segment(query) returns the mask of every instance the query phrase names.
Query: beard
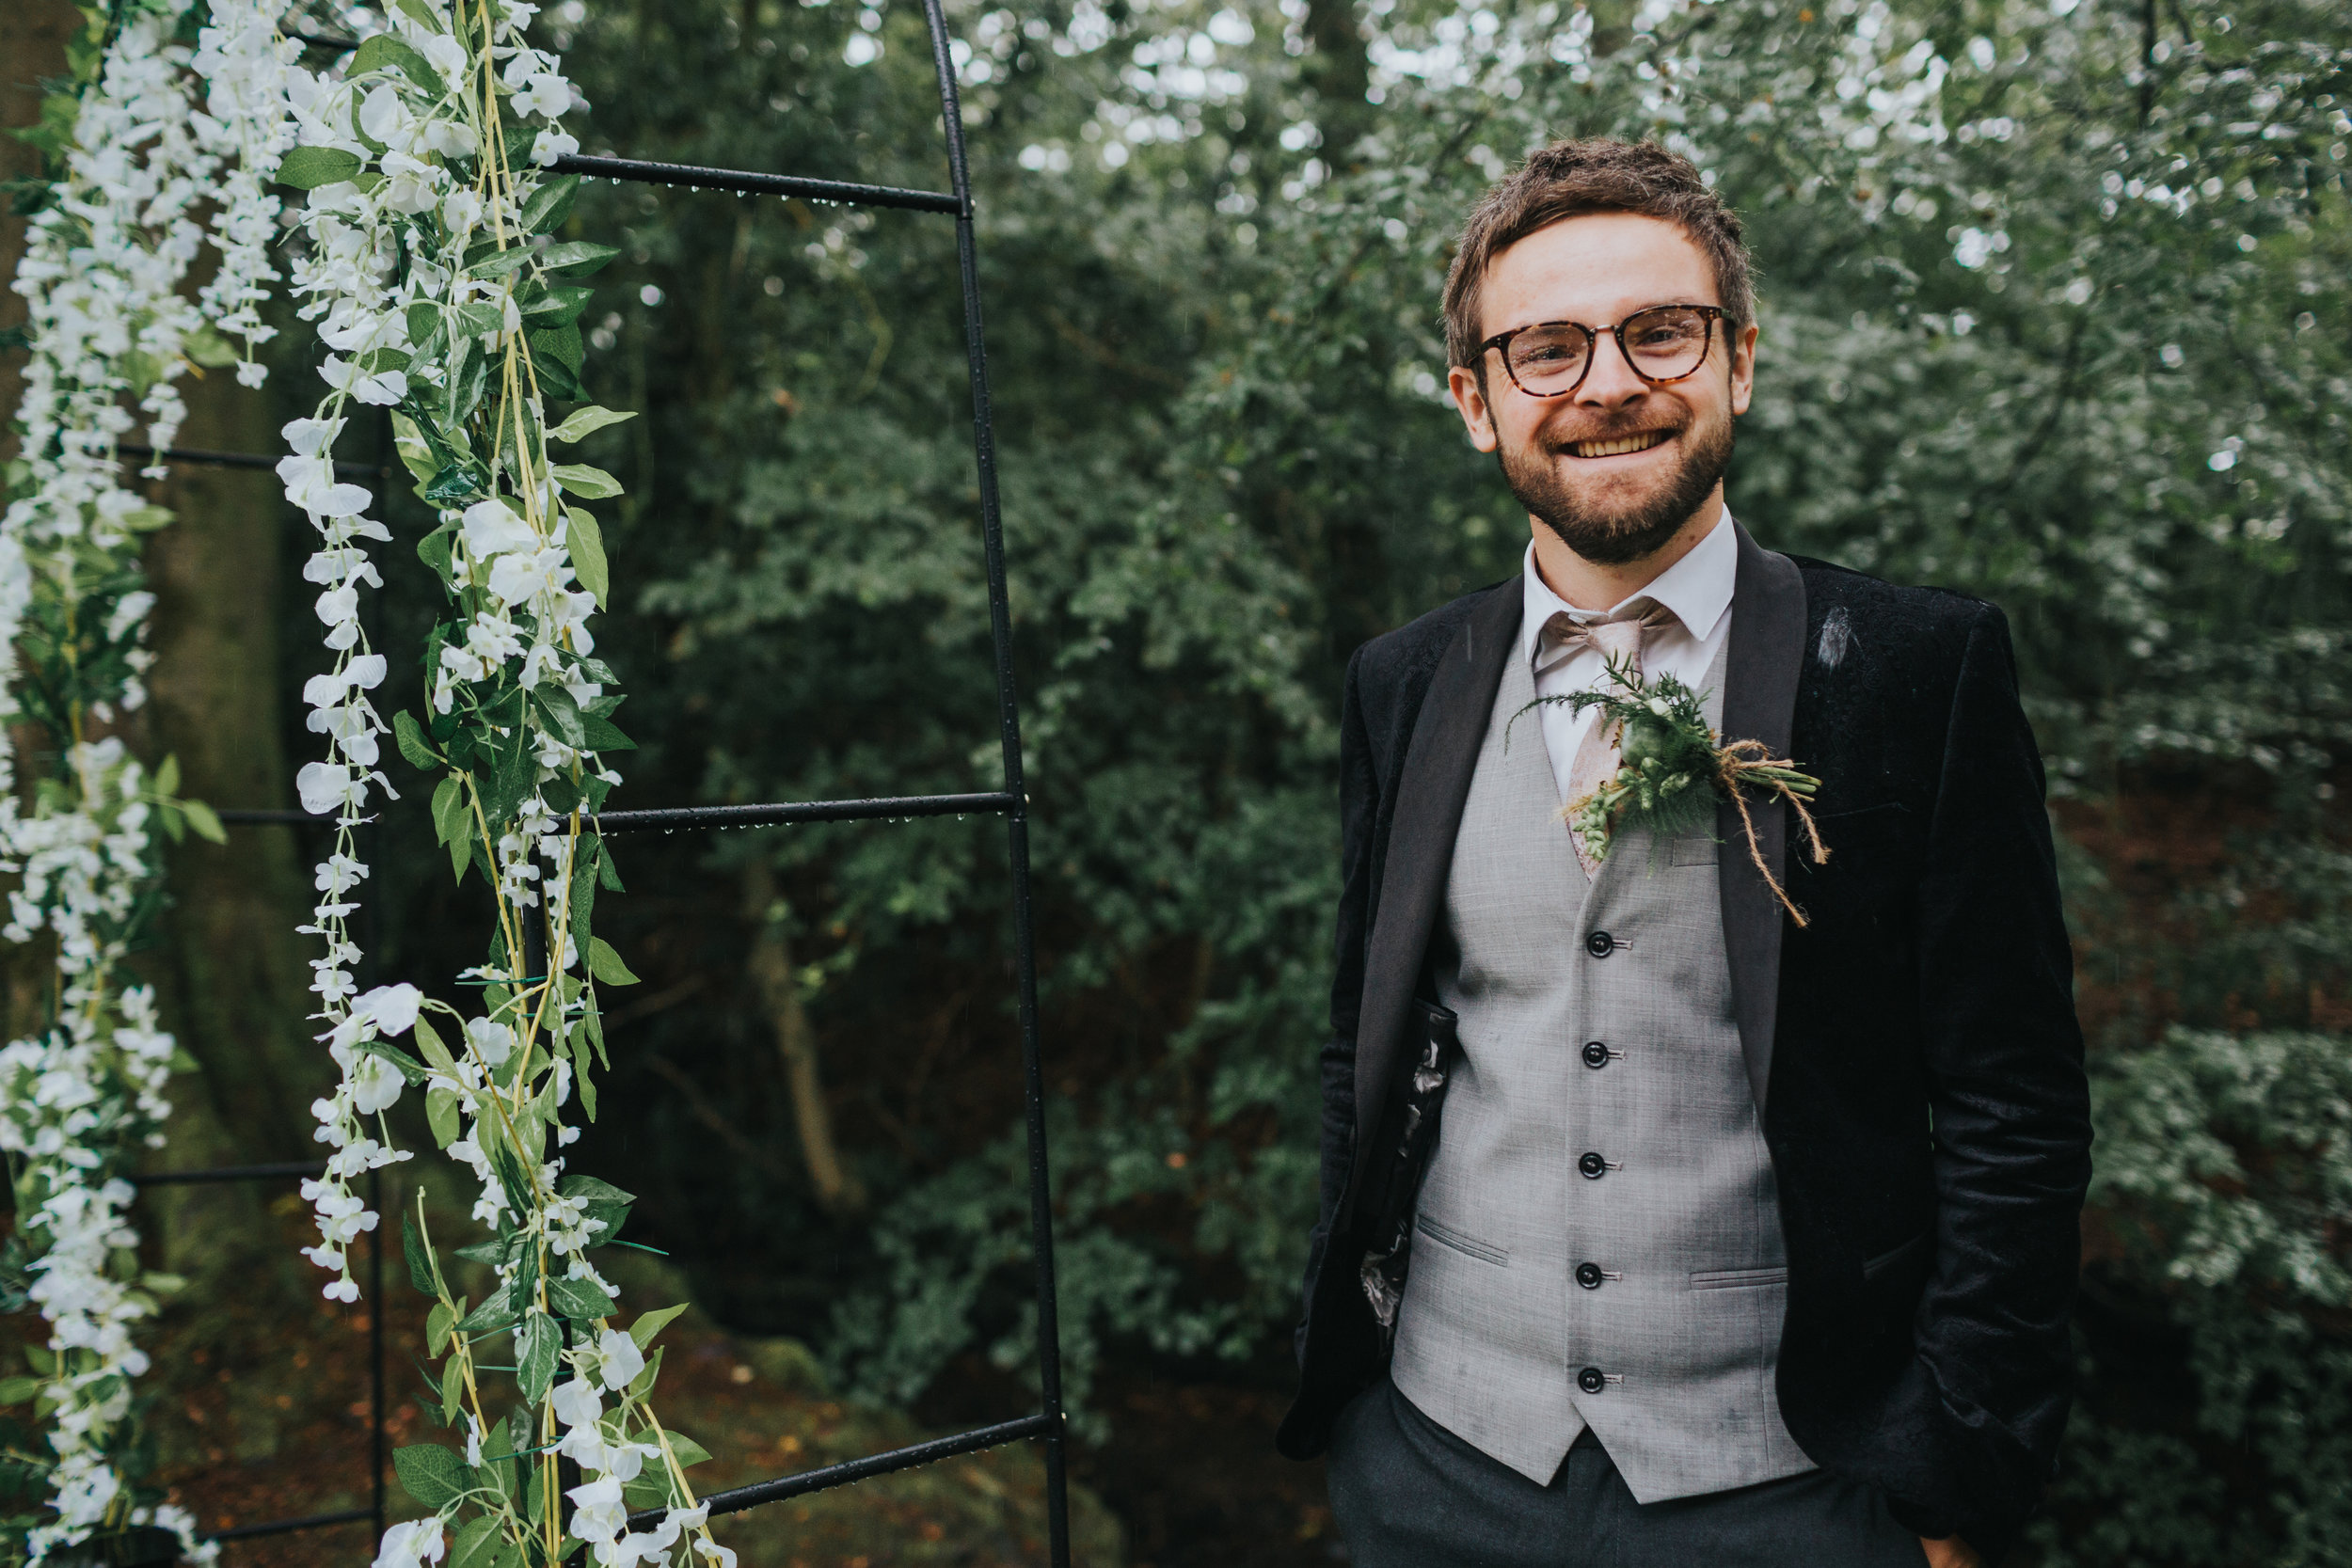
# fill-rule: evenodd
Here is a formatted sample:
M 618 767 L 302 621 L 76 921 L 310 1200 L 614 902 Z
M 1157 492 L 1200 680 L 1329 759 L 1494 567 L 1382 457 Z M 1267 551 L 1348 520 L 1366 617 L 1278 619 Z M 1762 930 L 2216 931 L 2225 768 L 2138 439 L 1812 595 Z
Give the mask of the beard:
M 1559 447 L 1543 445 L 1541 437 L 1523 448 L 1500 447 L 1498 454 L 1508 487 L 1530 515 L 1548 527 L 1577 555 L 1598 565 L 1619 565 L 1637 561 L 1663 547 L 1707 499 L 1721 480 L 1734 450 L 1734 422 L 1726 418 L 1714 424 L 1692 424 L 1679 435 L 1688 445 L 1680 466 L 1645 496 L 1613 506 L 1578 492 L 1563 476 Z M 1607 439 L 1610 432 L 1580 433 L 1576 440 Z

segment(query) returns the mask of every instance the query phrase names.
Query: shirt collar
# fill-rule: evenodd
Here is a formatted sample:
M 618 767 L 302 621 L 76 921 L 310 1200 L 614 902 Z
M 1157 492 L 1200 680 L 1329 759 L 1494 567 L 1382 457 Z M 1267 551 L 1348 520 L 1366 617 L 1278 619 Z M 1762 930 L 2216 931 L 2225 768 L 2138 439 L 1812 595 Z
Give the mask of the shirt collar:
M 1533 660 L 1537 654 L 1541 630 L 1553 613 L 1565 611 L 1580 622 L 1602 621 L 1616 617 L 1635 599 L 1647 598 L 1672 611 L 1693 640 L 1704 641 L 1713 631 L 1730 605 L 1734 592 L 1738 553 L 1736 533 L 1728 508 L 1709 533 L 1660 577 L 1607 611 L 1597 613 L 1571 608 L 1548 587 L 1537 569 L 1532 541 L 1523 556 L 1523 610 L 1520 628 L 1523 657 Z

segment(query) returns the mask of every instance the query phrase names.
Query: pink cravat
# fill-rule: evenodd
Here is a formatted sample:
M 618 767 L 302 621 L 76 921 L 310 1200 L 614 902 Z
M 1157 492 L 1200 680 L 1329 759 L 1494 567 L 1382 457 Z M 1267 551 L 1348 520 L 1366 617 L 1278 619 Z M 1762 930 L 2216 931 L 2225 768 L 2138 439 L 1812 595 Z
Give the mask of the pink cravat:
M 1649 632 L 1677 621 L 1673 611 L 1647 599 L 1637 599 L 1616 619 L 1596 623 L 1581 623 L 1564 611 L 1554 613 L 1543 626 L 1541 644 L 1571 651 L 1584 643 L 1599 652 L 1604 661 L 1626 665 L 1637 678 L 1642 673 L 1644 643 Z M 1580 742 L 1570 772 L 1568 803 L 1583 800 L 1620 768 L 1619 725 L 1597 711 Z M 1589 878 L 1597 872 L 1598 862 L 1591 857 L 1581 838 L 1571 832 L 1571 842 L 1579 862 Z M 1615 689 L 1605 673 L 1596 682 L 1595 689 Z

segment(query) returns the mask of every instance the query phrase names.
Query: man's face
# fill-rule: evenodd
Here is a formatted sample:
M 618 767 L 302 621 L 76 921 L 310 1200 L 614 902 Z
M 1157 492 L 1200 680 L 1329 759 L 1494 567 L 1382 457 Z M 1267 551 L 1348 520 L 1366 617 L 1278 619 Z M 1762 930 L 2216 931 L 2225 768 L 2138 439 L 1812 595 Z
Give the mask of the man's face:
M 1450 389 L 1476 447 L 1497 452 L 1513 492 L 1534 516 L 1587 561 L 1616 565 L 1653 554 L 1718 493 L 1733 443 L 1733 419 L 1749 408 L 1756 331 L 1751 325 L 1732 342 L 1719 320 L 1706 361 L 1694 375 L 1655 388 L 1632 372 L 1611 334 L 1599 333 L 1589 372 L 1574 393 L 1545 398 L 1523 393 L 1512 383 L 1498 351 L 1486 351 L 1480 371 L 1457 366 L 1450 372 Z M 1543 322 L 1571 321 L 1600 329 L 1651 305 L 1720 303 L 1708 257 L 1676 224 L 1636 214 L 1595 214 L 1561 220 L 1510 245 L 1490 262 L 1483 286 L 1481 338 Z

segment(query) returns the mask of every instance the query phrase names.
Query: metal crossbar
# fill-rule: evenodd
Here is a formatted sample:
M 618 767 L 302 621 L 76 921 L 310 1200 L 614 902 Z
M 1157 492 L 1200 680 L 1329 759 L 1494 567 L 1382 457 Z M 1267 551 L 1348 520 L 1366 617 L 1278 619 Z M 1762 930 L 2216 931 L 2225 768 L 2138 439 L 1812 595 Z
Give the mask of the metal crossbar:
M 611 180 L 942 214 L 956 220 L 1004 786 L 993 792 L 817 801 L 739 804 L 605 812 L 585 819 L 598 832 L 741 828 L 799 823 L 997 814 L 1005 816 L 1010 874 L 1041 1408 L 1037 1414 L 712 1495 L 703 1500 L 717 1516 L 1025 1439 L 1043 1442 L 1050 1568 L 1069 1566 L 1066 1460 L 1027 829 L 1009 611 L 969 175 L 954 67 L 940 0 L 922 0 L 936 71 L 952 188 L 948 193 L 599 156 L 569 155 L 557 161 L 553 171 Z M 374 1348 L 374 1507 L 240 1527 L 208 1538 L 227 1541 L 298 1531 L 372 1517 L 379 1537 L 384 1526 L 382 1290 L 380 1232 L 371 1232 L 371 1326 Z M 151 1174 L 135 1180 L 145 1186 L 316 1174 L 317 1164 L 297 1163 Z M 325 825 L 329 819 L 292 809 L 225 809 L 216 813 L 223 824 L 241 827 Z M 165 462 L 247 468 L 274 468 L 276 457 L 173 448 Z M 339 476 L 382 481 L 389 474 L 384 466 L 337 463 Z M 304 41 L 337 50 L 356 47 L 356 40 L 317 36 Z M 151 449 L 124 444 L 125 456 L 154 456 Z M 632 1516 L 632 1526 L 659 1519 L 659 1510 Z

